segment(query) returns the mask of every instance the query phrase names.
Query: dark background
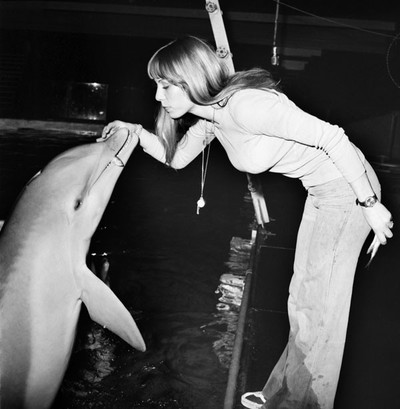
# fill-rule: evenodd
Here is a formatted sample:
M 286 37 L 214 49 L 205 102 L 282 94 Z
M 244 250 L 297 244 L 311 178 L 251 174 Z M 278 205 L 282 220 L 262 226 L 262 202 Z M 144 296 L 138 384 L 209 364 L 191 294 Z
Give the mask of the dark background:
M 115 119 L 142 123 L 146 127 L 152 127 L 155 109 L 154 88 L 146 73 L 147 61 L 158 48 L 179 35 L 192 34 L 213 41 L 211 26 L 202 0 L 64 1 L 0 1 L 0 119 L 24 119 L 102 124 Z M 277 37 L 281 65 L 272 67 L 271 60 L 276 2 L 272 0 L 220 0 L 236 70 L 259 66 L 270 69 L 290 98 L 302 108 L 323 119 L 343 126 L 351 138 L 371 158 L 382 182 L 385 202 L 398 221 L 400 197 L 400 123 L 399 119 L 400 85 L 400 2 L 352 1 L 291 0 L 280 4 Z M 399 408 L 398 372 L 399 296 L 397 231 L 394 240 L 387 246 L 380 249 L 370 270 L 365 269 L 365 250 L 356 281 L 348 338 L 336 404 L 339 409 Z M 189 265 L 197 262 L 193 255 L 212 261 L 208 229 L 194 248 L 190 239 L 183 248 L 176 244 L 174 217 L 190 211 L 192 220 L 185 213 L 179 226 L 184 234 L 201 231 L 201 225 L 222 234 L 221 219 L 229 227 L 235 218 L 227 215 L 226 209 L 234 205 L 231 195 L 241 195 L 246 186 L 246 178 L 231 167 L 221 147 L 215 144 L 212 149 L 207 187 L 208 203 L 200 220 L 194 214 L 194 206 L 198 196 L 200 165 L 198 161 L 179 173 L 179 186 L 175 190 L 147 178 L 158 176 L 153 161 L 146 167 L 140 162 L 140 199 L 137 206 L 143 206 L 144 227 L 151 226 L 148 219 L 157 221 L 154 236 L 164 238 L 160 232 L 172 232 L 172 238 L 162 240 L 174 247 L 180 271 L 187 271 L 180 264 L 187 246 Z M 265 174 L 262 179 L 267 205 L 273 220 L 270 228 L 275 231 L 281 250 L 293 247 L 305 193 L 298 182 L 278 175 Z M 269 361 L 257 358 L 259 365 L 273 365 L 285 342 L 287 331 L 283 325 L 282 343 L 278 343 L 279 328 L 267 327 L 268 342 L 261 347 Z M 287 286 L 278 282 L 270 272 L 271 291 L 282 292 L 282 300 L 286 301 Z M 261 387 L 270 368 L 263 368 L 261 378 L 258 371 L 248 373 L 257 377 L 257 388 Z M 178 184 L 178 174 L 168 174 L 157 164 L 161 182 L 167 177 Z M 36 140 L 23 147 L 32 155 L 39 156 L 34 149 L 43 150 Z M 154 218 L 145 199 L 157 204 Z M 143 227 L 142 235 L 148 243 L 154 237 Z M 227 182 L 238 177 L 238 186 L 235 192 Z M 16 157 L 10 163 L 26 168 L 26 163 Z M 130 208 L 130 217 L 137 215 L 137 208 Z M 187 184 L 182 187 L 183 175 L 189 175 Z M 189 207 L 179 195 L 187 198 L 191 194 Z M 219 211 L 214 211 L 218 203 L 222 203 Z M 150 243 L 151 251 L 159 247 Z M 179 204 L 179 213 L 172 209 Z M 229 172 L 220 171 L 227 165 Z M 190 224 L 194 218 L 199 225 Z M 276 264 L 284 267 L 278 258 Z
M 78 116 L 65 109 L 66 100 L 71 97 L 71 91 L 78 83 L 100 83 L 106 88 L 105 108 L 95 120 L 105 122 L 118 118 L 142 123 L 148 127 L 152 127 L 155 107 L 153 86 L 146 73 L 146 62 L 158 48 L 179 35 L 188 34 L 197 35 L 213 42 L 212 29 L 202 0 L 187 0 L 75 1 L 0 1 L 0 116 L 5 118 L 85 120 L 84 115 Z M 220 2 L 236 70 L 259 66 L 270 69 L 276 78 L 281 80 L 281 87 L 298 105 L 321 118 L 344 126 L 365 119 L 395 113 L 399 108 L 400 58 L 400 41 L 396 38 L 400 17 L 400 7 L 397 3 L 387 6 L 382 2 L 363 1 L 349 2 L 295 1 L 280 3 L 276 43 L 279 48 L 281 66 L 271 66 L 276 1 L 220 1 Z

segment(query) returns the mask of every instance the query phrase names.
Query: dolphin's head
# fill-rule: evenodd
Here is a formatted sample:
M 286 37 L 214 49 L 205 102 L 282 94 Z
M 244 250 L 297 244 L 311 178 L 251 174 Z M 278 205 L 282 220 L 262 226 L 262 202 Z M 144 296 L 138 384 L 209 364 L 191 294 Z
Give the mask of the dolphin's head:
M 55 158 L 37 175 L 32 179 L 26 188 L 40 195 L 42 200 L 38 201 L 42 207 L 35 212 L 46 218 L 46 224 L 65 225 L 71 232 L 71 241 L 75 242 L 74 254 L 78 257 L 82 257 L 82 252 L 86 253 L 92 236 L 98 225 L 110 198 L 117 180 L 137 143 L 137 139 L 133 138 L 127 128 L 121 128 L 105 141 L 78 146 L 64 152 Z
M 0 365 L 1 387 L 0 406 L 26 408 L 49 407 L 59 387 L 72 350 L 81 303 L 84 302 L 93 320 L 114 332 L 136 349 L 145 351 L 144 341 L 130 313 L 112 291 L 86 267 L 86 257 L 91 238 L 99 223 L 119 176 L 137 143 L 137 139 L 126 129 L 121 128 L 105 141 L 83 145 L 68 150 L 54 158 L 43 170 L 31 179 L 23 190 L 12 213 L 2 229 L 0 237 L 0 303 L 2 352 Z

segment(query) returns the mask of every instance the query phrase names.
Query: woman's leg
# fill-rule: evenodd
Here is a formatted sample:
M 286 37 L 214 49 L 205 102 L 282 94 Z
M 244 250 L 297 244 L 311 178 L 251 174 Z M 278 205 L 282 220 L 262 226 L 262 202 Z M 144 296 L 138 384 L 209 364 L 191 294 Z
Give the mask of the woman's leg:
M 287 372 L 287 367 L 291 360 L 290 356 L 297 350 L 294 348 L 295 342 L 295 338 L 299 332 L 299 320 L 296 313 L 296 302 L 298 295 L 300 285 L 305 275 L 307 257 L 315 221 L 315 210 L 310 198 L 311 197 L 307 197 L 301 223 L 298 231 L 296 248 L 294 266 L 294 272 L 289 289 L 288 308 L 288 312 L 290 327 L 289 340 L 280 358 L 274 368 L 263 390 L 264 396 L 269 400 L 275 397 L 276 399 L 280 396 L 284 397 L 287 392 L 287 378 L 289 375 Z M 301 358 L 298 360 L 301 362 Z
M 350 187 L 342 178 L 311 189 L 307 199 L 297 241 L 293 276 L 289 291 L 288 310 L 290 325 L 290 331 L 288 344 L 264 388 L 263 393 L 267 400 L 265 407 L 269 409 L 282 408 L 293 409 L 310 408 L 332 408 L 338 382 L 345 341 L 354 275 L 360 251 L 370 230 L 359 207 L 355 203 L 355 197 Z

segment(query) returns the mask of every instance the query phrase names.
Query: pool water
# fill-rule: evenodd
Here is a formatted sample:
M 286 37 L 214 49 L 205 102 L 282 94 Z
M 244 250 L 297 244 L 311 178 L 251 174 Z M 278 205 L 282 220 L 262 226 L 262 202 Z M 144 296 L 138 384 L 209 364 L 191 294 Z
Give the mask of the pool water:
M 200 190 L 201 163 L 199 157 L 184 170 L 176 171 L 167 168 L 146 155 L 139 147 L 133 153 L 117 184 L 103 218 L 93 238 L 88 262 L 98 270 L 107 269 L 110 286 L 134 316 L 147 344 L 147 351 L 143 353 L 134 350 L 116 336 L 91 321 L 83 307 L 75 345 L 68 370 L 53 408 L 188 408 L 220 409 L 223 404 L 238 314 L 235 308 L 221 310 L 217 308 L 219 296 L 216 292 L 221 275 L 230 271 L 229 259 L 232 237 L 250 238 L 250 227 L 253 221 L 252 206 L 248 198 L 246 175 L 236 171 L 230 164 L 221 147 L 216 143 L 212 146 L 205 190 L 206 206 L 196 215 L 196 204 Z M 78 144 L 92 142 L 96 139 L 96 134 L 20 129 L 16 131 L 0 131 L 0 219 L 6 218 L 20 190 L 29 179 L 58 153 Z

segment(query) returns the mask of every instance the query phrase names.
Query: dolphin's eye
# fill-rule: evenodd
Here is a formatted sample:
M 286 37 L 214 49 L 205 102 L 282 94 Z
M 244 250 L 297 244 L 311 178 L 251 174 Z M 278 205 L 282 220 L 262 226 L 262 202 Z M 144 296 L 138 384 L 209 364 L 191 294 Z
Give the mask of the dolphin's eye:
M 78 199 L 75 203 L 74 210 L 78 210 L 82 204 L 82 200 Z

